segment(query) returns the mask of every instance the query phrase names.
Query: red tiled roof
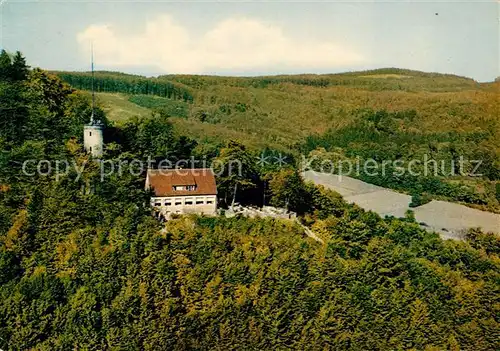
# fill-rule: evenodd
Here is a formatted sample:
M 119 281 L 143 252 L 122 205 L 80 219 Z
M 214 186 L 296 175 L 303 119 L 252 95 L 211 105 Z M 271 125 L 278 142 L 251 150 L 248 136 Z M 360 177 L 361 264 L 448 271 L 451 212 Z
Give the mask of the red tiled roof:
M 172 196 L 201 195 L 216 195 L 217 191 L 215 177 L 211 169 L 158 169 L 154 170 L 150 169 L 147 174 L 146 187 L 152 189 L 155 196 L 161 197 Z M 189 185 L 195 185 L 195 190 L 174 190 L 174 186 L 186 186 Z

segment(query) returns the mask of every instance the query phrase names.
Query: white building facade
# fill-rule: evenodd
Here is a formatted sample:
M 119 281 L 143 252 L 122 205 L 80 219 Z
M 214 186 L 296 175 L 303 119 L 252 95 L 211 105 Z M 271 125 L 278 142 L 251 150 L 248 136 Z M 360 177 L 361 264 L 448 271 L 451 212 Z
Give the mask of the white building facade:
M 200 214 L 215 215 L 217 208 L 216 204 L 217 198 L 215 194 L 210 196 L 195 196 L 159 197 L 151 197 L 151 206 L 160 212 L 165 218 L 169 218 L 173 214 L 182 214 L 195 213 Z

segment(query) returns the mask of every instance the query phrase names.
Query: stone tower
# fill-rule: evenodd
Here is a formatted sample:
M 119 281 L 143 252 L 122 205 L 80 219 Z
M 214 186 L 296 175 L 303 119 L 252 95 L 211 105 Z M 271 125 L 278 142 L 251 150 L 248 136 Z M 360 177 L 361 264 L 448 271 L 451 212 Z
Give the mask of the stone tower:
M 84 149 L 94 157 L 98 158 L 103 155 L 103 135 L 104 125 L 99 121 L 95 121 L 92 116 L 90 123 L 84 126 Z

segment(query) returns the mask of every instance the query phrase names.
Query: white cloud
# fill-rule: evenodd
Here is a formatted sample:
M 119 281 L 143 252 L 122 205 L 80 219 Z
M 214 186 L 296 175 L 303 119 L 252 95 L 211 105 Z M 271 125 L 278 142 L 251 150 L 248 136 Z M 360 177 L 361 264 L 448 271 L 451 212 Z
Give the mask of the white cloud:
M 253 19 L 243 18 L 235 18 L 224 20 L 199 37 L 193 37 L 188 29 L 178 24 L 168 15 L 162 15 L 147 23 L 143 32 L 135 35 L 121 35 L 119 30 L 109 25 L 91 25 L 77 35 L 78 41 L 87 54 L 92 41 L 100 65 L 109 66 L 156 66 L 166 72 L 177 73 L 201 73 L 217 71 L 241 71 L 279 69 L 280 71 L 300 69 L 304 71 L 323 69 L 330 69 L 363 63 L 363 59 L 358 53 L 330 42 L 314 40 L 298 40 L 286 35 L 281 28 Z

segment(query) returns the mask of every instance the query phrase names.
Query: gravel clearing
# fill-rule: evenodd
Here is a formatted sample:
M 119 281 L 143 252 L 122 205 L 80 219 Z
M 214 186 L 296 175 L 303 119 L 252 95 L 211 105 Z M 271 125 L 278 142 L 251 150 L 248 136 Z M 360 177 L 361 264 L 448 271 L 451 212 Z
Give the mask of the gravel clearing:
M 438 232 L 443 239 L 461 239 L 467 229 L 480 227 L 483 231 L 488 232 L 500 233 L 500 215 L 467 207 L 456 203 L 434 200 L 417 208 L 410 208 L 411 196 L 393 191 L 389 189 L 373 185 L 350 177 L 316 172 L 307 170 L 303 175 L 304 179 L 331 189 L 341 194 L 347 202 L 356 204 L 366 210 L 372 211 L 383 217 L 387 216 L 404 217 L 406 210 L 414 211 L 416 221 L 422 224 L 422 227 L 431 232 Z
M 362 194 L 343 197 L 348 203 L 354 203 L 366 210 L 369 210 L 377 213 L 382 217 L 386 216 L 403 217 L 405 216 L 405 212 L 409 209 L 409 204 L 411 201 L 411 196 L 384 189 Z

